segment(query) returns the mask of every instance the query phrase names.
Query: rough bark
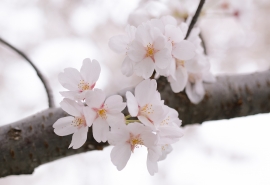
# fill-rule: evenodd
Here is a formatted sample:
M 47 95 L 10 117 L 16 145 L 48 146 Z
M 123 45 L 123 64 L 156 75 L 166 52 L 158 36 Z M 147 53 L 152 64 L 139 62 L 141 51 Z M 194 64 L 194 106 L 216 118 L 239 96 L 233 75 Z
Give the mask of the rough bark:
M 165 78 L 158 79 L 158 88 L 162 97 L 167 105 L 174 108 L 179 112 L 179 116 L 182 120 L 184 125 L 195 123 L 201 123 L 204 121 L 213 120 L 228 119 L 232 118 L 270 112 L 270 71 L 265 71 L 248 75 L 226 76 L 217 77 L 217 82 L 212 84 L 205 84 L 206 94 L 202 102 L 197 105 L 191 104 L 185 93 L 173 93 Z M 91 129 L 89 129 L 87 142 L 78 150 L 68 149 L 71 140 L 71 136 L 60 137 L 54 134 L 52 124 L 59 118 L 67 116 L 60 108 L 51 108 L 23 120 L 7 125 L 0 127 L 0 177 L 19 174 L 31 174 L 37 166 L 55 160 L 71 155 L 92 150 L 101 150 L 109 144 L 105 143 L 98 143 L 93 139 Z

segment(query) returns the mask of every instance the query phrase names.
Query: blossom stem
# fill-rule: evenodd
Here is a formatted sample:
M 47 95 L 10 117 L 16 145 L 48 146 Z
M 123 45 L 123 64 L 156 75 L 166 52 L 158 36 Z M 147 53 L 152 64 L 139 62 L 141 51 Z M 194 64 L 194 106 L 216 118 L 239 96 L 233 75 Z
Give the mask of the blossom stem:
M 128 125 L 128 124 L 133 122 L 137 122 L 141 123 L 140 120 L 126 120 L 126 124 Z
M 124 117 L 127 119 L 131 117 L 131 116 L 132 115 L 128 115 Z
M 54 103 L 53 97 L 51 89 L 49 85 L 42 74 L 39 70 L 29 58 L 22 52 L 6 41 L 1 38 L 0 37 L 0 42 L 7 46 L 18 54 L 28 62 L 34 69 L 36 71 L 37 75 L 43 84 L 45 88 L 47 94 L 48 100 L 49 109 L 50 108 L 56 107 L 54 105 Z
M 187 33 L 185 37 L 185 39 L 187 39 L 194 26 L 196 23 L 201 11 L 203 6 L 205 2 L 205 0 L 200 0 L 200 2 L 194 16 L 193 17 L 189 26 Z

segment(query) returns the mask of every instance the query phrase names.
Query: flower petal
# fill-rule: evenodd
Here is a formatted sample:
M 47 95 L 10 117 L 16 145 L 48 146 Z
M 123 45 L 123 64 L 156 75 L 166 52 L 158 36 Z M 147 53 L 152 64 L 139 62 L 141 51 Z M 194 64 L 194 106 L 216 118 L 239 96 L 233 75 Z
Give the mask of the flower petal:
M 141 76 L 145 79 L 146 79 L 150 78 L 153 73 L 154 69 L 154 61 L 149 57 L 144 58 L 141 62 L 136 63 L 134 67 L 134 72 L 137 74 L 135 75 Z
M 127 56 L 126 56 L 122 64 L 121 70 L 122 74 L 123 74 L 128 77 L 130 77 L 133 73 L 133 67 L 134 63 L 133 65 L 134 62 Z
M 142 61 L 146 54 L 146 50 L 142 43 L 136 40 L 135 40 L 130 44 L 130 48 L 128 52 L 127 51 L 127 55 L 132 61 L 137 62 Z
M 54 130 L 55 134 L 59 135 L 60 136 L 64 136 L 69 135 L 77 131 L 77 127 L 72 125 L 72 122 L 74 118 L 70 117 L 65 117 L 67 118 L 61 118 L 56 121 L 54 125 Z
M 131 116 L 134 117 L 138 115 L 139 108 L 138 105 L 137 101 L 133 94 L 131 92 L 127 91 L 126 94 L 127 104 L 128 110 Z
M 61 85 L 66 88 L 66 89 L 75 91 L 78 90 L 78 86 L 80 79 L 81 81 L 81 76 L 78 70 L 74 68 L 67 68 L 63 70 L 65 71 L 63 72 L 62 72 L 58 75 L 58 79 Z
M 81 107 L 74 101 L 70 99 L 64 98 L 63 101 L 60 102 L 60 105 L 63 110 L 69 114 L 76 117 L 80 117 L 81 115 L 81 113 L 82 107 Z
M 97 112 L 95 111 L 91 108 L 87 106 L 83 108 L 83 111 L 87 126 L 90 127 L 91 127 L 93 123 L 97 116 Z
M 109 97 L 108 97 L 105 101 L 104 105 L 106 109 L 109 114 L 114 114 L 119 113 L 126 107 L 126 103 L 123 102 L 123 98 L 119 95 L 113 95 Z
M 205 92 L 202 82 L 202 80 L 198 80 L 200 81 L 197 81 L 193 84 L 189 82 L 187 84 L 186 89 L 186 93 L 188 97 L 192 103 L 197 104 L 204 98 Z
M 187 72 L 185 68 L 181 66 L 179 66 L 176 71 L 175 74 L 176 80 L 175 80 L 172 78 L 168 78 L 169 81 L 173 92 L 177 93 L 183 91 L 183 89 L 184 89 L 186 85 L 188 80 L 188 76 Z
M 154 57 L 155 61 L 155 63 L 159 68 L 164 69 L 170 65 L 172 61 L 172 58 L 169 50 L 168 49 L 165 49 L 161 50 L 156 53 L 155 53 Z
M 138 103 L 141 107 L 150 102 L 155 96 L 152 95 L 156 94 L 157 84 L 155 80 L 152 80 L 148 79 L 141 82 L 136 86 L 135 91 L 135 96 Z
M 194 44 L 189 41 L 185 40 L 184 40 L 180 42 L 176 44 L 175 44 L 172 50 L 172 53 L 174 57 L 180 60 L 188 60 L 192 59 L 195 55 L 195 48 Z
M 87 138 L 88 127 L 86 126 L 87 127 L 82 127 L 77 130 L 78 131 L 73 134 L 71 144 L 70 143 L 69 148 L 72 147 L 73 149 L 77 149 L 79 148 L 86 142 Z
M 91 60 L 88 58 L 87 58 L 83 60 L 83 64 L 81 68 L 80 72 L 84 80 L 90 84 L 91 86 L 96 83 L 99 77 L 101 70 L 101 69 L 100 65 L 97 60 L 92 60 L 92 63 Z
M 123 169 L 126 165 L 131 155 L 131 151 L 130 146 L 128 143 L 124 143 L 120 145 L 116 145 L 112 150 L 110 155 L 112 163 L 116 166 L 119 171 Z
M 106 97 L 104 92 L 100 89 L 94 89 L 93 91 L 89 91 L 86 95 L 86 96 L 85 100 L 87 105 L 91 108 L 96 108 L 98 109 L 102 107 L 100 106 L 102 106 L 104 102 Z
M 109 132 L 109 126 L 107 122 L 101 118 L 100 117 L 98 118 L 94 121 L 92 128 L 93 126 L 93 135 L 94 139 L 98 142 L 106 142 L 107 140 L 107 136 Z
M 119 35 L 115 36 L 111 38 L 110 39 L 108 44 L 110 48 L 111 49 L 115 52 L 121 54 L 121 53 L 125 53 L 126 51 L 127 46 L 129 43 L 129 39 L 127 35 Z

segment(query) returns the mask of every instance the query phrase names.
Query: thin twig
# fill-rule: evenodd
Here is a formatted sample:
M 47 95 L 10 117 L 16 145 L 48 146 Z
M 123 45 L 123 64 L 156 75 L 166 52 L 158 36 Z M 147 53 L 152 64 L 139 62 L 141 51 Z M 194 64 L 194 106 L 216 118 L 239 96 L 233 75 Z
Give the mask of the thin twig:
M 6 41 L 1 38 L 0 37 L 0 42 L 7 46 L 18 54 L 23 58 L 33 67 L 37 74 L 37 75 L 43 84 L 45 88 L 47 94 L 48 100 L 48 102 L 49 108 L 53 108 L 54 106 L 54 102 L 52 93 L 51 89 L 49 85 L 46 81 L 44 77 L 40 71 L 39 70 L 27 56 L 22 52 L 10 44 Z
M 196 23 L 199 16 L 202 8 L 205 2 L 205 0 L 201 0 L 195 13 L 195 14 L 192 19 L 187 32 L 185 39 L 187 39 L 191 31 Z
M 207 55 L 207 49 L 205 41 L 203 36 L 201 32 L 200 32 L 199 36 L 202 42 L 201 43 L 204 50 L 204 54 Z

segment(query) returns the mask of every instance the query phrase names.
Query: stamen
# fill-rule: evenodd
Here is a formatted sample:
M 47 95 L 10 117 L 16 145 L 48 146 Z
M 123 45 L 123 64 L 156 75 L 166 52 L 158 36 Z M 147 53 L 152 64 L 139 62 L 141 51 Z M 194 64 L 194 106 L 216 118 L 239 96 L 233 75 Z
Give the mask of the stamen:
M 92 88 L 89 83 L 85 82 L 84 80 L 80 80 L 80 84 L 79 82 L 78 87 L 80 91 L 81 92 L 82 92 L 86 90 L 91 90 Z
M 130 139 L 131 149 L 133 153 L 134 151 L 135 150 L 133 149 L 138 148 L 142 145 L 144 145 L 143 141 L 140 137 L 140 134 L 136 136 L 133 136 L 131 133 L 130 135 Z
M 104 109 L 99 109 L 97 112 L 99 116 L 103 119 L 107 119 L 106 110 Z
M 146 104 L 145 106 L 141 108 L 141 112 L 144 116 L 145 114 L 148 115 L 154 112 L 154 110 L 152 108 L 152 104 Z
M 176 59 L 176 66 L 180 66 L 185 67 L 185 61 L 184 60 L 180 60 Z
M 86 122 L 84 117 L 74 117 L 74 120 L 72 121 L 72 125 L 77 127 L 86 126 Z
M 146 57 L 153 57 L 155 52 L 155 51 L 153 46 L 154 45 L 149 43 L 146 48 Z

